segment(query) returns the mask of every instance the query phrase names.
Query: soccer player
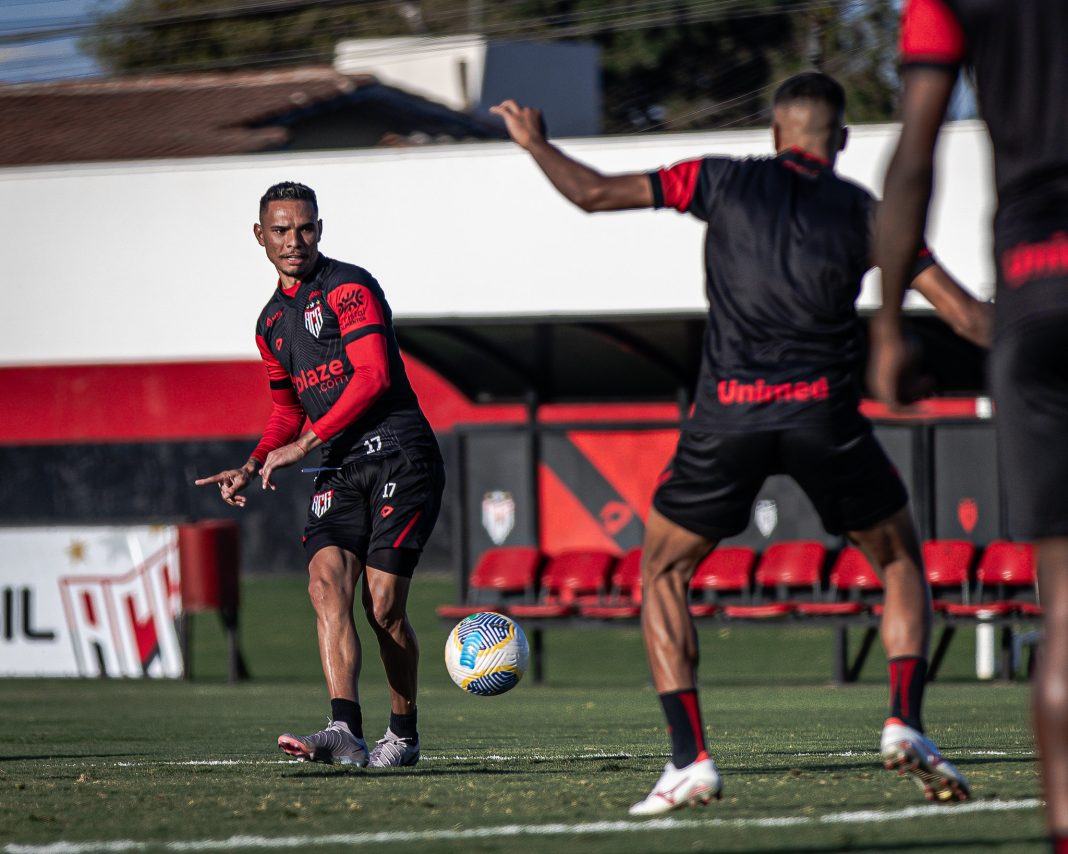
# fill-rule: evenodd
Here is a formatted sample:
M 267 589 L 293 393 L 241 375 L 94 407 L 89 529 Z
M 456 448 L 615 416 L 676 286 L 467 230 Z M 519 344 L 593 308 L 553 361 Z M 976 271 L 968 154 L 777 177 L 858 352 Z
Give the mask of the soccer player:
M 966 63 L 975 71 L 980 111 L 992 135 L 998 206 L 993 230 L 997 277 L 991 379 L 996 408 L 1000 468 L 1005 474 L 1010 535 L 1038 542 L 1039 593 L 1045 614 L 1045 638 L 1033 693 L 1034 720 L 1047 806 L 1047 821 L 1056 852 L 1068 852 L 1068 490 L 1068 347 L 1064 342 L 1068 321 L 1068 149 L 1063 138 L 1068 121 L 1068 5 L 1060 0 L 912 0 L 905 5 L 902 32 L 903 84 L 902 133 L 886 179 L 886 197 L 877 229 L 877 259 L 883 268 L 883 305 L 874 323 L 872 386 L 886 402 L 898 400 L 901 356 L 900 305 L 910 256 L 917 245 L 931 195 L 934 147 L 960 66 Z
M 289 181 L 271 186 L 261 199 L 254 235 L 278 273 L 277 285 L 256 323 L 256 342 L 266 368 L 273 405 L 262 439 L 243 466 L 195 481 L 198 486 L 217 484 L 223 501 L 239 508 L 247 503 L 242 492 L 258 474 L 263 489 L 274 489 L 273 472 L 301 461 L 316 447 L 322 447 L 322 462 L 309 470 L 316 473 L 303 540 L 309 563 L 309 592 L 316 615 L 321 660 L 332 707 L 327 728 L 308 736 L 280 735 L 279 748 L 297 759 L 376 767 L 415 765 L 420 756 L 416 702 L 419 645 L 405 612 L 413 572 L 439 512 L 445 474 L 439 448 L 408 381 L 392 323 L 392 314 L 379 283 L 363 268 L 328 258 L 318 250 L 323 228 L 313 190 Z M 390 690 L 391 712 L 386 733 L 369 754 L 364 736 L 358 690 L 362 651 L 352 615 L 357 583 L 370 626 L 377 639 Z
M 605 175 L 568 157 L 547 141 L 539 111 L 506 101 L 494 108 L 515 141 L 529 152 L 558 191 L 587 212 L 669 206 L 707 222 L 705 255 L 709 309 L 694 411 L 682 429 L 675 456 L 660 479 L 646 526 L 642 564 L 643 594 L 642 627 L 653 678 L 669 728 L 672 759 L 648 796 L 630 809 L 632 815 L 651 815 L 720 797 L 721 780 L 706 743 L 696 687 L 697 637 L 687 606 L 687 587 L 698 563 L 722 540 L 745 529 L 753 501 L 767 476 L 781 472 L 791 475 L 808 494 L 829 532 L 846 532 L 880 570 L 887 589 L 881 632 L 889 663 L 891 698 L 880 750 L 887 765 L 913 773 L 931 799 L 967 798 L 968 783 L 925 735 L 921 713 L 931 620 L 929 592 L 903 485 L 858 409 L 861 336 L 855 305 L 863 275 L 870 268 L 874 199 L 866 190 L 835 175 L 834 161 L 846 142 L 844 90 L 831 77 L 810 71 L 781 84 L 773 101 L 774 157 L 739 159 L 707 156 L 648 173 Z M 964 291 L 924 252 L 915 264 L 912 283 L 960 333 L 985 344 L 987 316 L 983 306 Z

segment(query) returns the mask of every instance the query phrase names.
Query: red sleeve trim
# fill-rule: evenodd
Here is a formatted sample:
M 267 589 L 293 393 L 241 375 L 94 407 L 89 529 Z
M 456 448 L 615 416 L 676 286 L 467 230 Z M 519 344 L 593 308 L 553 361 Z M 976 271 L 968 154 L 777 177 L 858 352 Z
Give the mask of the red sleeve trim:
M 353 374 L 344 390 L 330 409 L 318 420 L 311 425 L 313 431 L 323 442 L 327 441 L 355 422 L 367 412 L 373 404 L 390 385 L 389 366 L 385 337 L 381 335 L 366 335 L 346 344 L 345 353 L 353 367 Z
M 703 160 L 698 159 L 680 162 L 670 167 L 660 169 L 657 173 L 662 188 L 663 206 L 673 208 L 681 212 L 689 211 L 695 193 L 701 166 Z
M 327 296 L 327 302 L 338 318 L 342 336 L 368 325 L 382 325 L 384 321 L 384 314 L 381 304 L 370 289 L 363 284 L 347 283 L 334 288 Z
M 291 386 L 291 381 L 288 373 L 271 350 L 268 344 L 261 335 L 256 335 L 256 343 L 262 359 L 265 365 L 272 388 L 277 387 L 283 383 Z
M 950 65 L 957 65 L 963 60 L 965 53 L 965 39 L 959 21 L 942 0 L 906 0 L 902 18 L 900 49 L 902 64 L 932 63 Z

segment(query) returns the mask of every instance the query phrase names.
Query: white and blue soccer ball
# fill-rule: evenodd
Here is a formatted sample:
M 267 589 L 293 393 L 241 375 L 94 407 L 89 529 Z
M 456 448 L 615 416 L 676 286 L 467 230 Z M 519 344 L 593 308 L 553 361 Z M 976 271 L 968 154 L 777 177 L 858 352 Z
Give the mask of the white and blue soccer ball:
M 499 695 L 512 689 L 520 680 L 527 669 L 529 654 L 527 641 L 520 626 L 505 615 L 492 612 L 480 612 L 468 616 L 455 626 L 448 638 L 445 649 L 445 663 L 450 676 L 457 685 L 468 693 L 483 696 Z

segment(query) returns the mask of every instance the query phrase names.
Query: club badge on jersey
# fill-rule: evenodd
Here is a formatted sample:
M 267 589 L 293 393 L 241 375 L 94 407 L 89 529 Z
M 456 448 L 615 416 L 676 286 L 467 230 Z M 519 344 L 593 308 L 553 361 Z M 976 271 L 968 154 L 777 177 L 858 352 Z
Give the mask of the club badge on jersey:
M 304 312 L 304 318 L 305 326 L 312 335 L 318 338 L 323 326 L 323 306 L 321 298 L 315 296 L 306 306 Z
M 330 489 L 323 492 L 317 493 L 312 496 L 311 508 L 316 517 L 320 518 L 331 508 L 334 490 Z

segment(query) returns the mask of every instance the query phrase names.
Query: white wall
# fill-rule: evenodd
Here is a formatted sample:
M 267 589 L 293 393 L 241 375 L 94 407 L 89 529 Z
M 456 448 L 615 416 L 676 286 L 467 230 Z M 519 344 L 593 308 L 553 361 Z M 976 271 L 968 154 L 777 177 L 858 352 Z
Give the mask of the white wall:
M 323 252 L 366 267 L 379 278 L 398 317 L 424 317 L 636 313 L 704 311 L 701 224 L 688 215 L 646 211 L 587 216 L 562 201 L 525 154 L 507 142 L 421 149 L 285 154 L 203 159 L 0 169 L 0 228 L 4 249 L 3 289 L 6 295 L 0 365 L 256 357 L 252 326 L 276 279 L 251 233 L 259 197 L 267 186 L 279 180 L 301 180 L 317 190 L 325 226 Z M 989 229 L 993 203 L 987 136 L 978 122 L 949 127 L 940 146 L 941 171 L 929 237 L 935 251 L 953 272 L 982 296 L 992 293 Z M 770 150 L 770 134 L 762 131 L 568 140 L 564 149 L 606 171 L 643 170 L 704 153 L 751 154 Z M 840 165 L 843 173 L 878 190 L 895 133 L 893 126 L 858 127 Z M 859 304 L 875 306 L 878 295 L 868 287 Z

